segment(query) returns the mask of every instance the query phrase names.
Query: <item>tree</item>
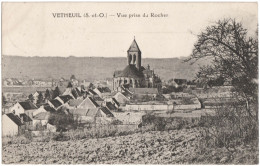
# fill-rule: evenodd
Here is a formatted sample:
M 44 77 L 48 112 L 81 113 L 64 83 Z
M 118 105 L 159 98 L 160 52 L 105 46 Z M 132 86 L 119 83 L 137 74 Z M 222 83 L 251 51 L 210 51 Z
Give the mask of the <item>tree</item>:
M 32 102 L 34 101 L 34 97 L 31 93 L 28 97 L 28 100 Z
M 46 100 L 50 100 L 51 98 L 51 91 L 50 93 L 49 89 L 46 89 L 45 95 L 44 98 Z
M 58 86 L 57 86 L 53 92 L 53 94 L 52 98 L 54 99 L 61 94 L 61 93 Z
M 4 106 L 7 102 L 7 101 L 4 95 L 3 94 L 2 92 L 2 106 Z
M 76 80 L 76 79 L 75 75 L 71 75 L 70 80 Z
M 42 93 L 40 92 L 38 96 L 37 104 L 40 104 L 44 102 L 44 99 Z
M 71 82 L 69 82 L 67 88 L 72 88 L 73 86 Z
M 198 40 L 195 44 L 191 57 L 185 61 L 192 61 L 193 64 L 197 60 L 207 57 L 211 58 L 213 63 L 211 65 L 205 66 L 201 69 L 197 76 L 197 77 L 202 78 L 214 78 L 216 79 L 222 77 L 231 80 L 236 91 L 248 101 L 252 98 L 255 102 L 258 97 L 258 85 L 257 81 L 258 75 L 258 41 L 257 37 L 253 38 L 247 36 L 247 30 L 243 28 L 242 24 L 238 22 L 234 19 L 225 19 L 217 22 L 213 25 L 207 27 L 205 31 L 201 32 L 198 36 Z

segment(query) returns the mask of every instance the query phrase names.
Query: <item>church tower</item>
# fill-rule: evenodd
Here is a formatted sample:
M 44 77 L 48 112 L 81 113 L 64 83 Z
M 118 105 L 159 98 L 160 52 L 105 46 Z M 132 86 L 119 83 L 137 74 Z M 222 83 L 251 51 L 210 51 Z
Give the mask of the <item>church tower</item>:
M 132 64 L 136 65 L 136 67 L 140 72 L 141 68 L 141 52 L 135 39 L 134 39 L 130 47 L 127 52 L 128 53 L 127 57 L 128 65 Z

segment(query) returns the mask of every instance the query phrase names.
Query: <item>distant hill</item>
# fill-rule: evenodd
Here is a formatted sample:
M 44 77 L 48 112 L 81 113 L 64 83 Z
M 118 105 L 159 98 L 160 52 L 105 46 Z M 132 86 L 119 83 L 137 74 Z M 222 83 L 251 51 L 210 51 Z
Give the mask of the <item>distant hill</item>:
M 114 57 L 109 58 L 97 57 L 33 57 L 7 56 L 2 56 L 2 78 L 22 78 L 26 77 L 31 78 L 43 78 L 41 79 L 50 78 L 62 78 L 60 77 L 69 78 L 73 74 L 79 79 L 85 79 L 89 81 L 98 80 L 109 78 L 113 78 L 113 72 L 116 70 L 122 70 L 127 64 L 127 59 L 123 57 L 114 58 Z M 142 64 L 145 68 L 149 64 L 151 68 L 155 70 L 155 74 L 159 75 L 162 79 L 167 80 L 171 78 L 180 78 L 193 79 L 195 75 L 199 68 L 198 65 L 204 65 L 210 63 L 206 60 L 201 60 L 192 65 L 183 62 L 184 58 L 153 59 L 149 58 L 144 58 L 142 60 Z

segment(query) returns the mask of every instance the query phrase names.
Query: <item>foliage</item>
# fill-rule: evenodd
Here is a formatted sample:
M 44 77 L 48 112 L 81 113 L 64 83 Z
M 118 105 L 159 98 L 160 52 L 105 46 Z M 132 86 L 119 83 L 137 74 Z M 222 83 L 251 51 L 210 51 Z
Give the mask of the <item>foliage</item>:
M 72 115 L 67 113 L 62 110 L 58 110 L 57 112 L 50 114 L 50 116 L 48 120 L 48 124 L 49 123 L 56 126 L 58 132 L 59 131 L 65 131 L 72 127 L 72 126 L 75 122 L 73 117 Z
M 44 102 L 44 99 L 42 93 L 40 92 L 38 96 L 37 104 L 40 104 Z
M 196 76 L 201 79 L 217 78 L 221 77 L 232 80 L 237 80 L 233 81 L 233 85 L 236 89 L 239 92 L 246 98 L 252 97 L 257 100 L 257 90 L 258 86 L 256 81 L 258 73 L 258 38 L 247 37 L 247 30 L 243 28 L 242 24 L 238 22 L 234 19 L 225 19 L 219 21 L 215 24 L 207 27 L 205 31 L 201 32 L 198 36 L 198 40 L 195 45 L 191 57 L 185 61 L 197 60 L 202 58 L 209 57 L 213 60 L 213 63 L 214 64 L 202 67 L 200 71 Z
M 3 94 L 2 92 L 2 106 L 4 106 L 7 102 L 7 101 L 4 95 Z
M 49 89 L 46 89 L 45 95 L 44 98 L 46 100 L 50 100 L 51 98 L 51 93 Z
M 53 92 L 52 100 L 53 99 L 54 99 L 61 94 L 59 87 L 57 86 Z
M 241 145 L 248 144 L 258 139 L 258 122 L 254 120 L 250 117 L 244 102 L 237 102 L 232 104 L 222 106 L 215 109 L 217 115 L 213 116 L 208 116 L 204 117 L 201 121 L 201 126 L 205 127 L 203 135 L 208 146 L 217 147 L 224 147 L 228 150 L 234 149 L 235 150 L 237 146 Z M 252 109 L 257 109 L 257 107 L 249 107 Z M 253 115 L 254 118 L 257 115 Z M 249 111 L 252 112 L 257 112 L 255 111 Z
M 32 94 L 31 93 L 28 97 L 28 100 L 32 102 L 34 101 L 34 98 Z
M 168 87 L 161 89 L 163 90 L 163 94 L 168 94 L 174 92 L 182 92 L 183 91 L 183 87 L 177 87 L 177 88 L 174 86 L 166 86 Z
M 67 86 L 67 88 L 72 88 L 73 86 L 71 82 L 69 82 Z

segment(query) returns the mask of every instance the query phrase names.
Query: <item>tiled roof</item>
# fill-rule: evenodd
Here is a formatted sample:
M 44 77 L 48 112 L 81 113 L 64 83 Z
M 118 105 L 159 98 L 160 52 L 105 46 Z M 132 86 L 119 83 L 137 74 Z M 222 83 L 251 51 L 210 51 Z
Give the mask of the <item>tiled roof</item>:
M 27 115 L 23 113 L 24 114 L 20 114 L 20 117 L 22 117 L 24 122 L 29 122 L 33 120 Z
M 71 99 L 73 99 L 73 97 L 69 95 L 63 95 L 58 97 L 65 103 L 69 101 Z
M 19 102 L 19 103 L 23 108 L 24 110 L 28 110 L 37 109 L 37 106 L 31 102 L 29 101 L 25 101 L 23 102 Z
M 97 95 L 98 94 L 91 89 L 87 89 L 89 90 L 87 91 L 93 95 Z
M 49 106 L 44 106 L 44 109 L 49 112 L 55 112 L 56 110 L 48 105 Z
M 135 65 L 129 64 L 131 65 L 127 65 L 124 70 L 119 73 L 116 75 L 114 76 L 117 77 L 121 77 L 136 78 L 143 78 L 144 76 L 141 70 L 140 72 L 136 67 Z
M 132 52 L 136 52 L 140 51 L 140 50 L 137 43 L 135 39 L 134 39 L 129 49 L 127 50 L 131 52 L 134 51 Z
M 107 116 L 111 117 L 115 117 L 114 116 L 106 107 L 101 107 L 102 112 L 104 112 Z
M 92 97 L 88 97 L 88 98 L 96 107 L 100 107 L 99 106 Z
M 119 106 L 120 106 L 119 102 L 114 98 L 112 98 L 112 101 Z
M 115 105 L 110 102 L 106 102 L 106 105 L 109 110 L 117 110 L 117 107 L 113 106 Z
M 19 126 L 23 125 L 23 123 L 22 123 L 20 118 L 12 113 L 7 113 L 9 114 L 6 114 L 13 122 Z
M 56 99 L 52 100 L 49 101 L 55 106 L 53 107 L 57 108 L 63 104 L 58 100 Z
M 110 93 L 112 91 L 107 87 L 98 87 L 97 89 L 102 93 Z

